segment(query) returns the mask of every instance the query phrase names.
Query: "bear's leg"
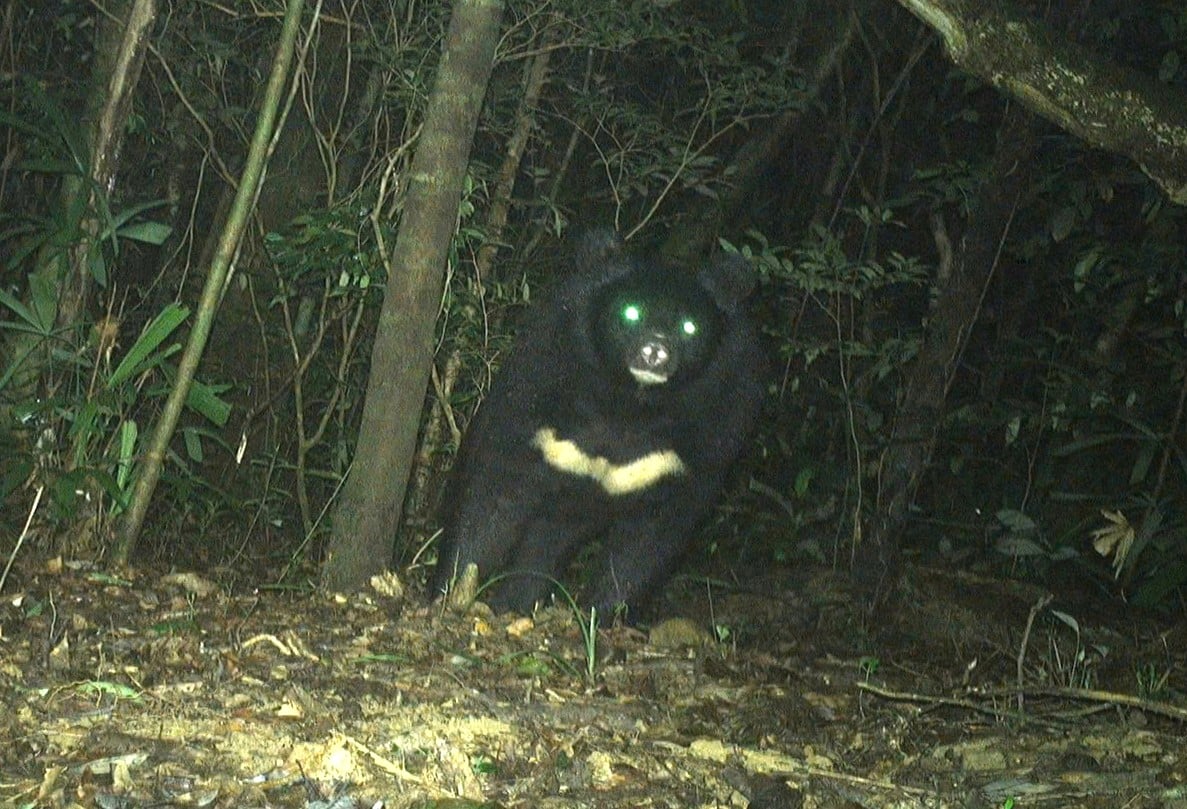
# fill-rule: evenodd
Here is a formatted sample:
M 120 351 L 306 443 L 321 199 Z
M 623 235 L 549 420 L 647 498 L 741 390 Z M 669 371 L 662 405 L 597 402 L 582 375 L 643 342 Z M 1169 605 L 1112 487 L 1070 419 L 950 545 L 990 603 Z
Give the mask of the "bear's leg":
M 441 596 L 470 563 L 477 565 L 481 579 L 485 580 L 504 568 L 513 555 L 523 533 L 523 527 L 531 521 L 536 504 L 523 499 L 485 490 L 478 493 L 487 497 L 471 496 L 462 501 L 457 513 L 447 524 L 438 549 L 438 559 L 431 586 L 434 596 Z
M 596 579 L 588 600 L 605 617 L 622 605 L 638 605 L 656 596 L 656 590 L 677 565 L 688 547 L 704 509 L 669 507 L 657 514 L 637 515 L 614 524 L 606 538 L 606 551 L 601 575 Z M 697 500 L 680 500 L 682 504 Z
M 552 519 L 537 519 L 525 527 L 522 537 L 509 556 L 503 569 L 505 573 L 491 586 L 489 596 L 481 598 L 497 611 L 509 610 L 528 615 L 536 604 L 545 602 L 573 557 L 594 531 L 595 527 L 588 524 L 563 522 Z

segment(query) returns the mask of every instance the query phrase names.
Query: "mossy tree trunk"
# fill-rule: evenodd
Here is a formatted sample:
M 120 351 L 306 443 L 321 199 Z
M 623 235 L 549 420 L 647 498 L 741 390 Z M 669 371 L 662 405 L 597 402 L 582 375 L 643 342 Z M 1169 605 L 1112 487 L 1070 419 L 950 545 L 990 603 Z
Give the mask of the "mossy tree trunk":
M 431 364 L 434 326 L 442 294 L 448 250 L 457 225 L 458 210 L 471 147 L 494 58 L 503 6 L 501 0 L 459 0 L 455 6 L 410 173 L 403 215 L 389 264 L 389 277 L 372 352 L 369 382 L 354 461 L 336 508 L 322 575 L 323 586 L 337 590 L 354 590 L 388 564 L 409 478 Z
M 1006 2 L 987 3 L 982 0 L 896 0 L 939 34 L 953 62 L 1088 144 L 1129 157 L 1177 204 L 1187 204 L 1187 96 L 1171 85 L 1101 57 L 1067 37 L 1062 37 L 1031 17 L 1033 13 Z

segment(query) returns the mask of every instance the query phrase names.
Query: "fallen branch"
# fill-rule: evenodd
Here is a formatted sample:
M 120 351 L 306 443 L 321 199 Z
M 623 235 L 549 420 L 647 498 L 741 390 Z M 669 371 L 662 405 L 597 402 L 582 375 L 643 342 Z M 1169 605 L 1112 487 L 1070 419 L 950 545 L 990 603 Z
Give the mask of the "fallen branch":
M 966 697 L 950 697 L 895 691 L 859 681 L 857 688 L 888 700 L 940 705 L 963 708 L 970 711 L 1025 721 L 1039 721 L 1036 717 L 1014 710 L 1004 710 L 999 707 L 982 704 L 980 700 L 1018 697 L 1020 693 L 1018 688 L 1009 688 L 970 691 Z M 1058 687 L 1025 688 L 1024 695 L 1031 697 L 1055 697 L 1064 699 L 1130 707 L 1164 716 L 1182 722 L 1187 722 L 1187 709 L 1165 703 L 1125 694 L 1096 690 Z

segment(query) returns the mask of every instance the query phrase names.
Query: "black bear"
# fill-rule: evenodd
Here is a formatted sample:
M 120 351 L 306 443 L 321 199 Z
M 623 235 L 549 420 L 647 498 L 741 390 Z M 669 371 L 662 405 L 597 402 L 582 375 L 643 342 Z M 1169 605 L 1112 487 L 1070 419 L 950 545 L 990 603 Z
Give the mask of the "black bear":
M 446 496 L 443 532 L 432 587 L 441 594 L 468 563 L 476 563 L 483 577 L 503 574 L 482 597 L 495 608 L 527 612 L 548 593 L 577 553 L 595 540 L 603 544 L 587 601 L 602 611 L 645 600 L 673 569 L 701 519 L 712 509 L 728 468 L 737 457 L 757 417 L 764 388 L 765 360 L 744 303 L 755 284 L 754 272 L 741 257 L 723 255 L 695 272 L 627 254 L 613 232 L 588 235 L 575 252 L 576 271 L 548 302 L 535 307 L 469 428 Z

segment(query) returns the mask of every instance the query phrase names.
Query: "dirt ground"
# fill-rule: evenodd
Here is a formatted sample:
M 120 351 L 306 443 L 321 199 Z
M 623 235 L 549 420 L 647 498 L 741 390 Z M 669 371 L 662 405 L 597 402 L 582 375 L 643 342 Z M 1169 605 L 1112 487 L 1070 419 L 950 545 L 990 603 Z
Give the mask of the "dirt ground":
M 647 628 L 591 627 L 568 608 L 553 606 L 530 618 L 492 615 L 480 604 L 461 614 L 405 596 L 395 576 L 382 577 L 365 594 L 335 597 L 277 590 L 232 593 L 201 575 L 134 572 L 121 579 L 81 565 L 23 560 L 9 575 L 0 609 L 0 805 L 18 807 L 451 807 L 752 807 L 1187 807 L 1187 628 L 1135 617 L 1114 605 L 1049 597 L 1043 588 L 918 567 L 907 574 L 899 609 L 865 619 L 843 577 L 818 569 L 772 570 L 745 588 L 701 580 L 677 582 L 657 621 Z

